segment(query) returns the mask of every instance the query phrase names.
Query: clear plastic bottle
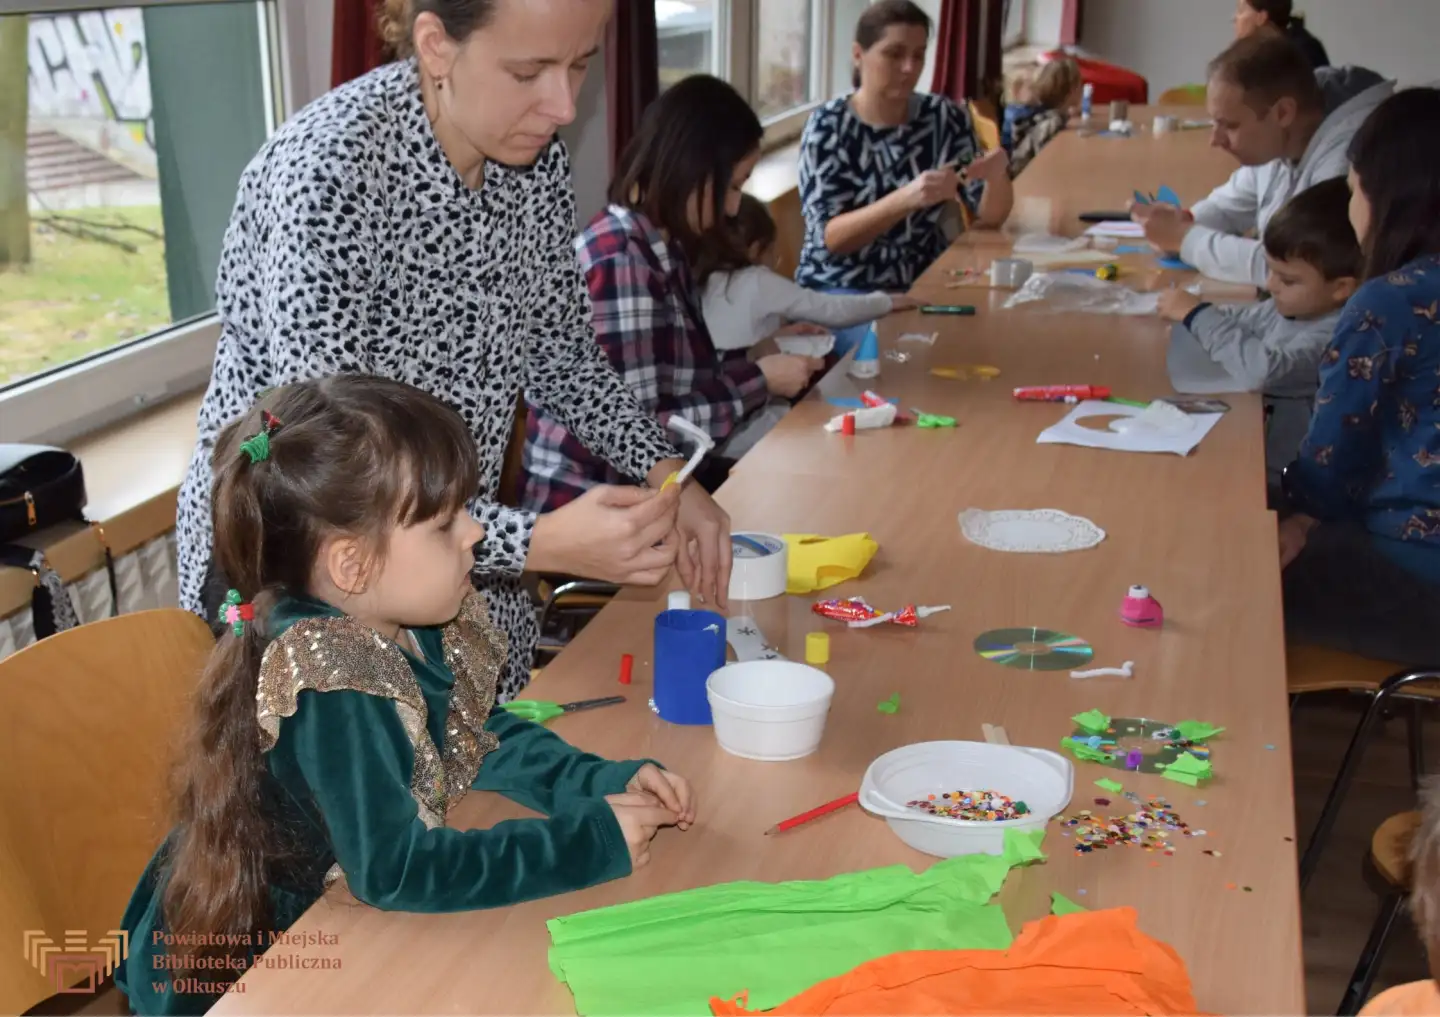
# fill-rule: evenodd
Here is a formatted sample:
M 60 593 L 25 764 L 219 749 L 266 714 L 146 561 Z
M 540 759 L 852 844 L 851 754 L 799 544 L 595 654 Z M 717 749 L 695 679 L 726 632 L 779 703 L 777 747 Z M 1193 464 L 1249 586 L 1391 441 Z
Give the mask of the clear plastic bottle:
M 1081 115 L 1082 119 L 1088 121 L 1092 114 L 1094 87 L 1093 83 L 1086 82 L 1083 86 L 1082 90 L 1081 109 Z

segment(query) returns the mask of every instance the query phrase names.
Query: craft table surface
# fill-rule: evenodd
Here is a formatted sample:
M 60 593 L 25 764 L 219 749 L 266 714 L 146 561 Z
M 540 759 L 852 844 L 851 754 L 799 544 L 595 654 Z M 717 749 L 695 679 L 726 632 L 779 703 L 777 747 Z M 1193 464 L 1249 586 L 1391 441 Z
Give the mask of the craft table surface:
M 548 970 L 546 918 L 726 880 L 816 879 L 900 861 L 919 869 L 931 864 L 856 806 L 772 838 L 761 833 L 776 822 L 855 790 L 869 761 L 893 747 L 930 739 L 980 739 L 982 723 L 1002 724 L 1013 744 L 1057 748 L 1075 714 L 1095 707 L 1113 716 L 1206 720 L 1227 728 L 1212 744 L 1216 778 L 1202 789 L 1079 763 L 1071 808 L 1122 815 L 1131 803 L 1092 784 L 1109 776 L 1142 796 L 1161 795 L 1205 838 L 1177 838 L 1173 858 L 1123 846 L 1078 857 L 1059 826 L 1048 827 L 1045 863 L 1013 873 L 999 899 L 1013 928 L 1046 913 L 1054 889 L 1091 908 L 1133 905 L 1143 930 L 1173 945 L 1188 965 L 1201 1009 L 1225 1014 L 1304 1012 L 1288 719 L 1274 515 L 1264 510 L 1259 400 L 1234 397 L 1232 413 L 1189 459 L 1034 446 L 1034 434 L 1061 415 L 1061 407 L 1015 406 L 1000 394 L 1017 383 L 1110 382 L 1126 397 L 1161 394 L 1139 383 L 1163 378 L 1163 349 L 1155 323 L 1102 317 L 982 314 L 975 319 L 925 318 L 965 355 L 940 347 L 948 361 L 995 363 L 1007 372 L 994 383 L 955 383 L 953 403 L 932 397 L 922 408 L 963 418 L 959 433 L 902 431 L 812 445 L 845 468 L 796 470 L 803 455 L 768 447 L 810 437 L 799 411 L 754 451 L 780 466 L 774 473 L 745 464 L 718 494 L 737 528 L 832 534 L 868 530 L 881 548 L 863 576 L 821 596 L 864 595 L 880 608 L 949 603 L 955 608 L 909 629 L 847 630 L 810 612 L 811 596 L 732 606 L 730 614 L 752 613 L 771 644 L 801 660 L 806 632 L 828 630 L 837 689 L 821 749 L 807 759 L 775 765 L 741 760 L 719 750 L 711 729 L 670 726 L 650 712 L 652 624 L 666 591 L 629 589 L 604 610 L 531 687 L 533 696 L 562 702 L 624 692 L 626 704 L 552 720 L 552 729 L 578 746 L 615 758 L 656 757 L 694 781 L 700 807 L 695 830 L 661 832 L 648 867 L 623 881 L 501 910 L 434 915 L 381 912 L 334 889 L 291 930 L 337 937 L 332 943 L 291 949 L 305 957 L 339 959 L 339 968 L 257 968 L 211 1013 L 572 1013 L 572 997 Z M 1229 172 L 1197 132 L 1127 141 L 1061 135 L 1021 178 L 1022 195 L 1047 189 L 1056 208 L 1121 205 L 1130 188 L 1171 184 L 1189 201 Z M 1059 556 L 1003 554 L 970 545 L 959 533 L 957 513 L 968 508 L 1055 507 L 1089 517 L 1109 534 L 1096 549 Z M 1020 672 L 981 660 L 971 645 L 987 629 L 1030 625 L 1069 631 L 1094 643 L 1096 667 L 1136 661 L 1135 679 L 1071 680 L 1066 672 Z M 1147 584 L 1166 608 L 1163 631 L 1128 630 L 1115 615 L 1131 583 Z M 496 795 L 471 794 L 451 813 L 454 826 L 483 826 L 527 812 Z M 882 390 L 909 394 L 895 365 L 886 362 Z M 621 653 L 635 654 L 634 685 L 616 682 Z M 985 290 L 948 290 L 948 301 L 986 304 Z M 882 716 L 874 706 L 899 691 L 900 712 Z M 1097 351 L 1103 353 L 1093 375 L 1074 376 Z M 946 256 L 948 265 L 981 247 L 977 242 Z M 941 391 L 916 378 L 913 391 Z
M 1229 510 L 1265 510 L 1263 411 L 1258 395 L 1226 395 L 1231 411 L 1190 456 L 1145 456 L 1063 446 L 1036 446 L 1038 433 L 1065 416 L 1067 406 L 1051 404 L 1016 405 L 1011 392 L 1021 385 L 1106 384 L 1118 398 L 1146 400 L 1175 394 L 1165 369 L 1170 324 L 1152 316 L 1052 312 L 1042 303 L 1002 310 L 1013 290 L 968 286 L 947 289 L 955 270 L 971 267 L 984 271 L 1023 234 L 1048 231 L 1069 236 L 1084 232 L 1078 214 L 1097 209 L 1121 210 L 1138 186 L 1152 191 L 1167 182 L 1187 201 L 1199 200 L 1234 169 L 1233 159 L 1208 147 L 1208 132 L 1196 130 L 1155 138 L 1111 139 L 1064 132 L 1049 145 L 1016 182 L 1016 209 L 1003 232 L 968 232 L 919 280 L 911 293 L 929 303 L 975 305 L 976 316 L 923 315 L 915 312 L 887 316 L 878 326 L 882 354 L 880 377 L 863 381 L 849 377 L 842 362 L 737 467 L 738 472 L 785 476 L 864 474 L 886 490 L 943 472 L 975 477 L 1001 469 L 1056 492 L 1098 483 L 1136 498 L 1159 498 L 1175 504 L 1201 497 Z M 823 430 L 822 423 L 846 410 L 826 401 L 831 397 L 854 398 L 867 388 L 899 402 L 900 408 L 956 417 L 959 431 L 916 434 L 905 428 L 862 432 L 848 440 Z M 1148 255 L 1117 255 L 1123 285 L 1147 290 L 1193 283 L 1195 274 L 1160 270 Z M 931 376 L 930 368 L 987 365 L 1001 369 L 994 381 L 958 381 Z M 1207 295 L 1218 302 L 1254 295 L 1253 289 L 1206 283 Z M 902 333 L 939 333 L 934 346 L 897 339 Z M 883 358 L 893 350 L 908 355 L 904 364 Z M 1149 124 L 1151 109 L 1135 113 L 1137 123 Z

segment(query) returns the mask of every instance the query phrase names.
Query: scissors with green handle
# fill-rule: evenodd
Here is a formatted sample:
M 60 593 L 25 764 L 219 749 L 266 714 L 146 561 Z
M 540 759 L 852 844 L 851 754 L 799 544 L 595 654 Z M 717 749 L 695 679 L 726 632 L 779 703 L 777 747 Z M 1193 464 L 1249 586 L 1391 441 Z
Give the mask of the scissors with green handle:
M 537 700 L 515 700 L 501 705 L 502 708 L 523 719 L 542 724 L 551 719 L 565 714 L 622 703 L 626 701 L 622 695 L 561 704 Z

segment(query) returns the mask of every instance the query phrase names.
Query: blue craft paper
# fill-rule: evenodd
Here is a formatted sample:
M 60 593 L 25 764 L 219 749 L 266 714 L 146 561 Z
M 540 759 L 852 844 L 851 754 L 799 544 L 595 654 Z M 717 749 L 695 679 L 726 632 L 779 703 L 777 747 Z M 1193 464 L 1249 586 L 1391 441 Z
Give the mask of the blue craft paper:
M 854 409 L 866 408 L 864 403 L 860 398 L 842 397 L 836 397 L 826 400 L 830 404 L 841 408 Z M 886 401 L 893 405 L 898 405 L 899 399 L 891 398 Z
M 1180 208 L 1182 203 L 1175 191 L 1168 186 L 1162 185 L 1157 193 L 1156 200 L 1160 203 L 1170 204 Z
M 1121 244 L 1114 249 L 1114 253 L 1121 254 L 1142 254 L 1151 253 L 1153 249 L 1146 245 Z
M 1195 271 L 1194 267 L 1184 262 L 1177 257 L 1165 257 L 1157 259 L 1157 264 L 1162 268 L 1186 271 Z

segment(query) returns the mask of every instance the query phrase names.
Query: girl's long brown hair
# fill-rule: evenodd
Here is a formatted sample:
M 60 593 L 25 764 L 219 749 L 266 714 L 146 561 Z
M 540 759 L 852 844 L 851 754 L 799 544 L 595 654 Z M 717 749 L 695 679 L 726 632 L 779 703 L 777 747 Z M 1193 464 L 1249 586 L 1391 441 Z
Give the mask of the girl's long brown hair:
M 289 852 L 281 831 L 270 828 L 262 786 L 267 775 L 256 708 L 257 678 L 267 638 L 264 622 L 276 596 L 305 593 L 323 542 L 336 533 L 365 537 L 378 562 L 390 530 L 456 511 L 479 492 L 475 442 L 456 412 L 418 389 L 384 379 L 350 375 L 299 383 L 272 392 L 222 432 L 215 449 L 213 497 L 216 568 L 244 600 L 255 603 L 255 620 L 245 624 L 242 635 L 223 634 L 201 678 L 190 727 L 174 775 L 173 827 L 163 865 L 163 924 L 175 938 L 174 955 L 244 954 L 244 947 L 209 945 L 202 940 L 254 934 L 271 922 L 268 885 Z M 268 457 L 252 463 L 240 443 L 262 430 L 262 408 L 280 421 L 270 436 Z

